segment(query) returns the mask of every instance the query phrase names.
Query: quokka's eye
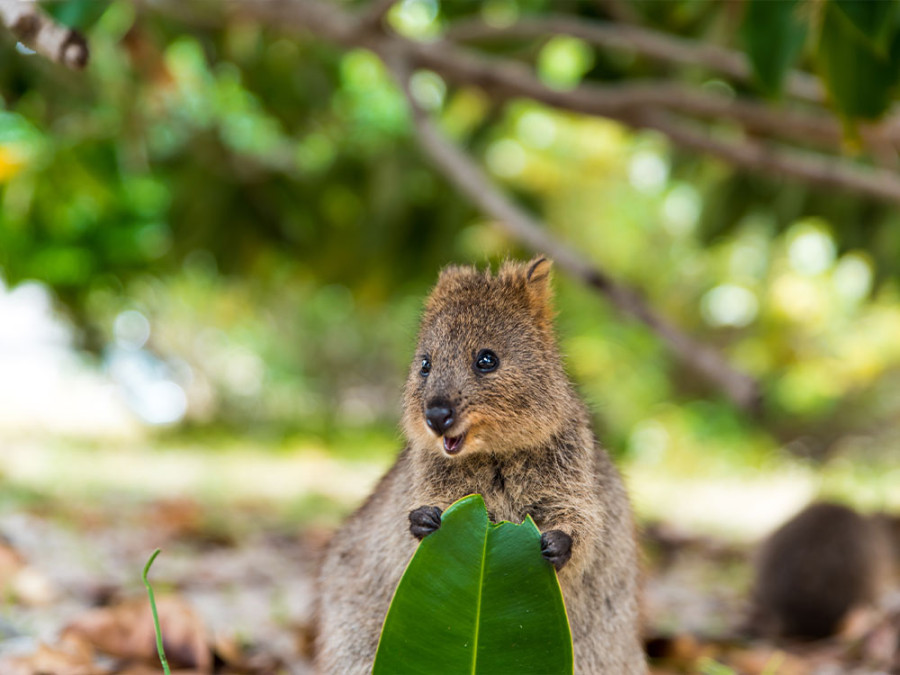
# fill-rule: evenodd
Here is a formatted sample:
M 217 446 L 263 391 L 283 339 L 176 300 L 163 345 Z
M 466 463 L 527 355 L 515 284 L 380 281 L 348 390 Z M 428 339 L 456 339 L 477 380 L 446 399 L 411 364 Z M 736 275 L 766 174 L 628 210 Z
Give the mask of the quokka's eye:
M 431 370 L 431 361 L 427 358 L 423 358 L 421 362 L 420 373 L 423 377 L 427 376 Z
M 482 373 L 487 373 L 496 370 L 499 365 L 499 358 L 491 350 L 484 349 L 479 352 L 474 363 L 476 370 Z

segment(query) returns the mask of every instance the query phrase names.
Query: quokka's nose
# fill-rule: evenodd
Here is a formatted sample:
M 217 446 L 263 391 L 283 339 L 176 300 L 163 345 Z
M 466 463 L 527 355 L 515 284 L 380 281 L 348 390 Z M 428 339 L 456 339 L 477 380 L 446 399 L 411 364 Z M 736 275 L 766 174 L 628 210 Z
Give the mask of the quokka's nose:
M 452 407 L 445 404 L 429 406 L 425 411 L 426 423 L 436 434 L 441 435 L 452 426 L 455 420 L 455 415 Z

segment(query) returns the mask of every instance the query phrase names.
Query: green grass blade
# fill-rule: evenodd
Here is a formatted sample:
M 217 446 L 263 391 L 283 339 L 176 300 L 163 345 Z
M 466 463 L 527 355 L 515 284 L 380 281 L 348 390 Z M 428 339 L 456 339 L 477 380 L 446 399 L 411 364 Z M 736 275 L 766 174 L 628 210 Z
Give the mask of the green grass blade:
M 161 664 L 165 675 L 172 675 L 165 655 L 154 594 L 153 590 L 147 578 L 151 566 L 156 558 L 161 553 L 160 549 L 156 549 L 147 562 L 143 570 L 142 579 L 147 591 L 150 603 L 153 619 L 156 638 L 157 648 Z

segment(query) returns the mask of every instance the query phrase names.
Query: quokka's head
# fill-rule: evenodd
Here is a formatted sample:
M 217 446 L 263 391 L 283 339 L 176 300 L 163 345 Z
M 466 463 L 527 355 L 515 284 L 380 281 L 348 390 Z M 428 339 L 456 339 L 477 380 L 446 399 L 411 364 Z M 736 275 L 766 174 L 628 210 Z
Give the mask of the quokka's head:
M 426 303 L 415 354 L 406 385 L 403 426 L 411 445 L 452 456 L 483 452 L 498 452 L 534 446 L 546 441 L 564 421 L 569 389 L 555 342 L 549 280 L 551 262 L 542 256 L 527 263 L 506 262 L 496 275 L 470 267 L 446 267 Z

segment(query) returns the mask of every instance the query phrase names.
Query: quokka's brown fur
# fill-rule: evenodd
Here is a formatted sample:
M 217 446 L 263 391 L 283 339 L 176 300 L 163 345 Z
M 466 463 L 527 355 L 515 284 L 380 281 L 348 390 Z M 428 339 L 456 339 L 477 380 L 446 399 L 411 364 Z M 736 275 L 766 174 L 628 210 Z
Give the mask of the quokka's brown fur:
M 851 611 L 872 603 L 884 592 L 900 583 L 900 517 L 881 513 L 865 516 L 844 505 L 826 502 L 817 502 L 808 506 L 780 527 L 763 543 L 758 554 L 751 600 L 752 606 L 748 627 L 750 632 L 771 638 L 819 639 L 837 633 Z
M 631 510 L 620 476 L 592 433 L 587 410 L 565 374 L 554 334 L 548 260 L 539 258 L 526 264 L 506 262 L 496 275 L 469 267 L 445 268 L 426 304 L 416 352 L 405 389 L 403 427 L 409 443 L 360 509 L 342 527 L 329 546 L 319 579 L 317 665 L 321 674 L 369 673 L 390 599 L 418 543 L 410 532 L 409 512 L 426 505 L 444 508 L 471 492 L 483 494 L 492 521 L 521 522 L 529 513 L 542 531 L 560 530 L 572 537 L 571 556 L 558 573 L 571 624 L 577 673 L 618 675 L 647 672 L 639 635 L 638 564 Z M 451 457 L 439 436 L 426 425 L 425 408 L 438 398 L 453 406 L 456 418 L 446 433 L 464 437 L 460 451 Z M 478 373 L 474 363 L 481 349 L 488 348 L 500 358 L 495 372 Z M 420 367 L 426 357 L 432 369 L 425 377 Z

